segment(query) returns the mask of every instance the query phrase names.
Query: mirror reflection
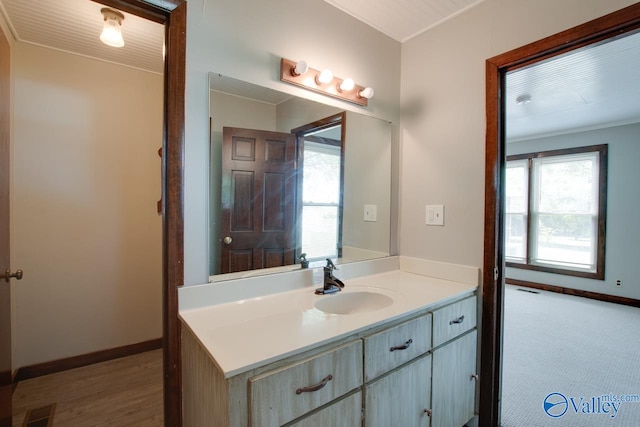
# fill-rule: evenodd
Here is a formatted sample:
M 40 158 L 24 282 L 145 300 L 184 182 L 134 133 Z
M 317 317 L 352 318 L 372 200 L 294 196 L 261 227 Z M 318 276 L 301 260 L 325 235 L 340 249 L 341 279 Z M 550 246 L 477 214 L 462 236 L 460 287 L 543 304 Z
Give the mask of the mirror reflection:
M 390 243 L 391 127 L 389 122 L 301 98 L 217 74 L 210 73 L 210 132 L 211 136 L 210 217 L 210 280 L 215 281 L 301 268 L 301 259 L 307 259 L 312 267 L 323 264 L 326 257 L 342 263 L 388 256 Z

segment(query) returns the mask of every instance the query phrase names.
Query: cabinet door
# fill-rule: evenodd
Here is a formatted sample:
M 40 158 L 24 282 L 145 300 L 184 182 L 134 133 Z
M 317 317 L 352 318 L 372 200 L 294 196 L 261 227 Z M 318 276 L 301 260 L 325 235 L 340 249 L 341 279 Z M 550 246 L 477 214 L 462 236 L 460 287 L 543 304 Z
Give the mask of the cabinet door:
M 361 427 L 362 411 L 362 393 L 358 392 L 350 396 L 332 404 L 313 414 L 301 420 L 286 426 L 289 427 L 316 427 L 320 426 L 343 427 Z
M 430 419 L 428 413 L 430 406 L 431 355 L 429 354 L 390 374 L 370 384 L 365 386 L 365 416 L 364 427 L 384 427 L 395 426 L 428 427 Z
M 474 416 L 476 382 L 474 378 L 476 370 L 477 331 L 474 331 L 434 351 L 433 356 L 432 401 L 432 427 L 461 427 Z

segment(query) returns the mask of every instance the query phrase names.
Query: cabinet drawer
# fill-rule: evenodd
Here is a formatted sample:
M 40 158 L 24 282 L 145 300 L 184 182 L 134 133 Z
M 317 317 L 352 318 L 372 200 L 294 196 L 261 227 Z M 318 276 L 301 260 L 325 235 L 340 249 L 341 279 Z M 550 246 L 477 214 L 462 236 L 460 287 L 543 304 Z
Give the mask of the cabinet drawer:
M 254 427 L 265 426 L 280 426 L 357 388 L 362 384 L 362 344 L 360 340 L 350 343 L 289 366 L 254 377 L 249 380 L 250 416 L 250 425 Z
M 365 383 L 426 352 L 431 348 L 431 313 L 411 321 L 404 323 L 371 336 L 364 338 L 365 368 Z
M 316 427 L 320 426 L 343 427 L 362 427 L 362 392 L 358 392 L 352 395 L 332 404 L 313 414 L 289 425 L 288 427 Z
M 472 296 L 450 305 L 439 309 L 433 312 L 433 347 L 436 347 L 475 327 L 476 323 L 477 300 L 476 296 Z

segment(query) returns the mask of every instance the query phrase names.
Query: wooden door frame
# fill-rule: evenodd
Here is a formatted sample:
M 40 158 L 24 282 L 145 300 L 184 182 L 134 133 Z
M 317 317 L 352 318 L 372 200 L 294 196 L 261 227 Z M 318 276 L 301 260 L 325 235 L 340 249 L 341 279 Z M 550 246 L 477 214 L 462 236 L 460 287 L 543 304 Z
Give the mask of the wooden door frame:
M 163 308 L 163 382 L 164 404 L 164 426 L 177 427 L 182 426 L 181 357 L 180 325 L 178 318 L 178 287 L 182 286 L 184 281 L 184 261 L 183 238 L 184 234 L 183 205 L 183 170 L 185 113 L 186 35 L 187 4 L 185 0 L 93 0 L 99 3 L 157 22 L 165 26 L 164 104 L 162 174 L 163 246 L 162 286 L 163 292 L 162 302 Z
M 344 194 L 345 144 L 346 137 L 347 115 L 345 110 L 338 113 L 298 127 L 291 130 L 291 133 L 295 135 L 296 156 L 296 160 L 299 170 L 299 178 L 296 185 L 296 197 L 295 252 L 294 256 L 296 260 L 302 253 L 302 221 L 303 195 L 302 166 L 304 162 L 303 156 L 304 152 L 302 140 L 305 134 L 334 126 L 341 125 L 341 134 L 340 147 L 341 151 L 340 172 L 340 192 L 339 196 L 338 239 L 337 257 L 342 258 L 342 240 L 343 220 Z
M 499 425 L 500 416 L 504 287 L 504 256 L 503 231 L 505 154 L 504 131 L 505 122 L 504 117 L 503 99 L 506 72 L 523 67 L 560 54 L 611 38 L 640 30 L 640 2 L 602 17 L 554 35 L 486 60 L 486 134 L 484 251 L 482 297 L 482 323 L 480 384 L 479 423 L 480 427 L 494 427 Z

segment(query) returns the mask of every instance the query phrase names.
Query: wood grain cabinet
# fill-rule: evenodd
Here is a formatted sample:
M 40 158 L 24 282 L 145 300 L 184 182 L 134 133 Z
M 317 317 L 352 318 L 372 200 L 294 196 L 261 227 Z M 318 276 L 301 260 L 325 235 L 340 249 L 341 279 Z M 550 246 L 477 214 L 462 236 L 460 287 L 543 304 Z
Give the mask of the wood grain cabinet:
M 434 346 L 432 372 L 432 422 L 431 427 L 461 427 L 474 416 L 475 410 L 477 335 L 476 325 L 477 319 L 477 300 L 474 296 L 447 306 L 433 312 L 433 342 Z
M 209 355 L 187 328 L 182 329 L 183 355 L 183 410 L 185 427 L 313 427 L 317 426 L 350 427 L 461 427 L 473 417 L 475 404 L 476 340 L 476 309 L 477 299 L 475 295 L 449 303 L 431 312 L 417 313 L 374 328 L 300 354 L 227 378 L 222 375 Z
M 369 427 L 409 426 L 416 427 L 428 427 L 431 401 L 431 354 L 427 354 L 399 369 L 365 386 L 364 426 Z
M 473 331 L 433 351 L 432 396 L 432 422 L 431 427 L 461 427 L 473 417 L 475 412 L 476 364 L 477 331 Z
M 287 427 L 316 427 L 320 426 L 343 427 L 361 427 L 362 421 L 362 414 L 361 410 L 362 404 L 362 393 L 359 391 L 337 401 L 318 411 L 296 422 L 287 425 Z
M 360 387 L 362 383 L 362 342 L 358 340 L 302 361 L 249 379 L 250 426 L 255 427 L 281 426 Z

